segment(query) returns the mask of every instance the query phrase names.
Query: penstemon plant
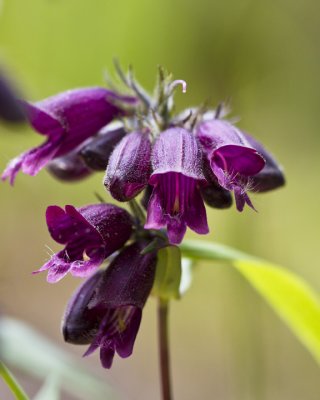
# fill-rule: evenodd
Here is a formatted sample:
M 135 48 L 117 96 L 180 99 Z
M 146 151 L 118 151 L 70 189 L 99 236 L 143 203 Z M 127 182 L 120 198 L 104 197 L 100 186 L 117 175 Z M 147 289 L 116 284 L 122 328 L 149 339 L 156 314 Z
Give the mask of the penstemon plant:
M 212 259 L 233 260 L 249 259 L 245 267 L 238 263 L 238 269 L 244 274 L 253 258 L 214 244 L 183 240 L 187 227 L 202 236 L 209 232 L 205 206 L 223 209 L 231 207 L 234 199 L 237 208 L 241 213 L 246 205 L 255 210 L 248 193 L 269 191 L 284 185 L 285 181 L 281 167 L 259 142 L 227 120 L 228 107 L 221 103 L 215 110 L 203 105 L 175 113 L 174 94 L 179 87 L 186 92 L 186 83 L 182 80 L 175 80 L 160 67 L 154 95 L 149 95 L 134 78 L 131 70 L 126 75 L 116 63 L 118 73 L 127 90 L 125 95 L 119 90 L 96 87 L 70 90 L 36 103 L 21 101 L 13 106 L 19 107 L 34 130 L 46 137 L 44 144 L 23 153 L 11 161 L 1 176 L 13 184 L 19 170 L 33 176 L 45 167 L 56 178 L 67 182 L 81 181 L 95 172 L 105 171 L 104 187 L 117 202 L 129 204 L 130 212 L 119 206 L 106 203 L 100 197 L 98 203 L 81 207 L 49 205 L 46 212 L 46 222 L 52 238 L 63 247 L 35 273 L 47 271 L 47 281 L 54 284 L 68 274 L 85 279 L 69 301 L 63 318 L 62 329 L 65 342 L 88 346 L 85 357 L 99 349 L 101 363 L 104 368 L 111 368 L 115 353 L 124 358 L 131 355 L 140 324 L 144 305 L 150 295 L 158 297 L 159 342 L 162 394 L 163 400 L 172 400 L 168 330 L 168 314 L 170 301 L 181 297 L 183 274 L 181 251 L 186 260 Z

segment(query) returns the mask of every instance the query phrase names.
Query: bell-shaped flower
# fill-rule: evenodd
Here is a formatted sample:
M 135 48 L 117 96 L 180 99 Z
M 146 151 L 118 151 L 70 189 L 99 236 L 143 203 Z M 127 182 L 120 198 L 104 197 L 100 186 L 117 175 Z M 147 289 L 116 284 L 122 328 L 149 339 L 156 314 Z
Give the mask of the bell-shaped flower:
M 242 211 L 246 202 L 250 207 L 254 208 L 246 192 L 250 189 L 252 182 L 251 178 L 262 170 L 265 165 L 265 160 L 261 154 L 250 144 L 242 132 L 228 122 L 217 119 L 201 123 L 197 128 L 197 136 L 209 160 L 211 168 L 219 183 L 223 188 L 234 192 L 238 211 Z
M 52 255 L 50 260 L 43 265 L 36 273 L 43 271 L 48 270 L 47 280 L 51 283 L 55 283 L 61 279 L 69 272 L 74 276 L 83 277 L 87 276 L 103 262 L 105 258 L 121 248 L 131 236 L 132 230 L 132 220 L 127 211 L 114 205 L 104 204 L 89 205 L 77 209 L 70 205 L 65 206 L 65 210 L 57 206 L 48 206 L 46 213 L 46 219 L 49 231 L 53 239 L 58 243 L 65 245 L 64 249 Z
M 56 158 L 48 163 L 46 168 L 50 173 L 54 177 L 59 180 L 67 182 L 72 182 L 81 180 L 91 175 L 92 171 L 84 162 L 77 151 L 72 151 L 66 155 L 61 157 Z
M 120 101 L 124 101 L 133 102 L 134 98 L 122 97 L 115 93 L 106 89 L 98 87 L 71 90 L 64 92 L 41 101 L 34 104 L 26 103 L 24 105 L 28 120 L 33 128 L 39 133 L 47 137 L 47 141 L 40 146 L 27 151 L 16 158 L 10 161 L 2 176 L 3 180 L 9 178 L 12 185 L 16 175 L 20 169 L 25 173 L 34 176 L 53 158 L 60 157 L 75 149 L 88 138 L 94 135 L 104 126 L 120 115 L 124 112 L 119 106 Z
M 154 187 L 148 205 L 147 220 L 145 226 L 148 229 L 156 229 L 167 228 L 170 243 L 177 244 L 181 242 L 186 231 L 187 226 L 194 231 L 200 234 L 205 234 L 209 232 L 207 221 L 205 207 L 200 192 L 200 188 L 206 181 L 202 171 L 202 154 L 200 148 L 194 135 L 185 129 L 176 127 L 177 128 L 171 128 L 161 133 L 155 142 L 152 153 L 152 164 L 153 172 L 148 183 Z
M 151 152 L 151 144 L 148 132 L 135 131 L 128 134 L 118 143 L 110 157 L 104 180 L 104 184 L 106 188 L 115 199 L 119 201 L 127 201 L 133 198 L 144 189 L 147 185 L 151 170 L 150 160 Z
M 100 347 L 100 359 L 104 368 L 110 368 L 116 351 L 121 358 L 126 358 L 132 354 L 135 339 L 139 329 L 142 315 L 142 310 L 152 288 L 155 274 L 156 260 L 156 253 L 140 254 L 147 243 L 137 242 L 122 250 L 104 271 L 100 270 L 88 279 L 75 293 L 68 304 L 62 324 L 62 328 L 65 341 L 74 344 L 91 344 L 84 355 L 89 355 Z
M 126 134 L 126 130 L 122 127 L 110 130 L 109 125 L 100 131 L 98 136 L 89 141 L 88 143 L 84 144 L 80 151 L 80 155 L 83 159 L 86 165 L 93 170 L 100 171 L 105 171 L 107 167 L 109 159 L 115 147 Z
M 260 193 L 276 189 L 284 185 L 285 183 L 285 177 L 282 168 L 274 158 L 272 154 L 266 150 L 262 144 L 252 137 L 246 133 L 242 132 L 245 137 L 250 144 L 262 155 L 265 160 L 265 165 L 263 169 L 257 174 L 251 178 L 252 186 L 251 190 L 255 192 Z

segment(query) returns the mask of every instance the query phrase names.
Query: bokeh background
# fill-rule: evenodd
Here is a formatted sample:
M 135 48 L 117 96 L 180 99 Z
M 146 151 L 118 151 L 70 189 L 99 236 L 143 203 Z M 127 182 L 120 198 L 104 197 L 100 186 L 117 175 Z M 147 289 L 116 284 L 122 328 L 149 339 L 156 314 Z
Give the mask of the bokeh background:
M 162 65 L 189 84 L 187 93 L 176 96 L 178 109 L 210 99 L 213 105 L 230 97 L 234 115 L 242 117 L 238 125 L 253 134 L 270 149 L 285 168 L 288 183 L 285 188 L 270 194 L 252 196 L 258 214 L 247 208 L 241 215 L 234 209 L 223 211 L 209 210 L 211 233 L 209 239 L 225 243 L 282 265 L 304 277 L 316 290 L 320 290 L 319 257 L 319 145 L 320 67 L 319 34 L 320 3 L 315 0 L 231 0 L 223 1 L 201 0 L 91 0 L 0 0 L 0 59 L 28 99 L 36 100 L 72 87 L 103 84 L 103 70 L 112 69 L 112 59 L 116 55 L 124 65 L 133 64 L 138 78 L 148 89 L 152 89 L 158 64 Z M 205 264 L 198 266 L 193 286 L 184 299 L 172 305 L 170 325 L 172 350 L 172 369 L 176 399 L 259 400 L 318 400 L 320 395 L 320 371 L 316 363 L 283 323 L 236 272 L 228 266 Z M 0 279 L 1 311 L 28 322 L 64 348 L 66 352 L 75 352 L 80 362 L 99 368 L 98 358 L 80 359 L 83 349 L 64 344 L 60 335 L 60 319 L 67 300 L 79 281 L 69 277 L 55 285 L 46 284 L 44 275 L 31 276 L 30 272 L 38 268 L 48 257 L 46 246 L 57 249 L 46 230 L 44 212 L 48 204 L 73 204 L 77 206 L 94 202 L 94 190 L 104 195 L 100 174 L 81 184 L 66 185 L 53 180 L 44 170 L 35 178 L 19 175 L 13 189 L 6 182 L 0 185 L 1 262 Z M 99 371 L 125 398 L 135 400 L 159 399 L 155 302 L 152 298 L 147 305 L 133 356 L 127 360 L 116 359 L 112 371 Z M 16 130 L 0 126 L 0 170 L 4 168 L 9 159 L 26 149 L 41 142 L 42 138 L 25 128 Z M 41 383 L 32 381 L 24 374 L 18 374 L 30 394 L 34 394 Z M 0 398 L 11 399 L 7 391 L 1 386 Z

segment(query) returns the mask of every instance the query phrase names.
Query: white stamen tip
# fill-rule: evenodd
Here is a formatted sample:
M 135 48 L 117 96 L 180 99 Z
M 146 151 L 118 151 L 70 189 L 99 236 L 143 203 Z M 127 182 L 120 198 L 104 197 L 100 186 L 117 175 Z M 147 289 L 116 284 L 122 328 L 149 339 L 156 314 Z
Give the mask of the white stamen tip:
M 183 86 L 182 87 L 182 93 L 186 93 L 187 89 L 187 85 L 186 81 L 182 80 L 176 80 L 174 81 L 173 81 L 171 85 L 173 90 L 179 85 Z

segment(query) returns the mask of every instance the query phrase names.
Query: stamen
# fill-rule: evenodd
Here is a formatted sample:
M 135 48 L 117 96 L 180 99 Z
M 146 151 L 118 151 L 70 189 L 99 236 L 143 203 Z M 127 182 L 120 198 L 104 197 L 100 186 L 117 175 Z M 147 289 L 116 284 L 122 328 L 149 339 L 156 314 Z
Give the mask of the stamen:
M 178 85 L 181 85 L 182 87 L 182 93 L 186 93 L 187 89 L 187 85 L 186 81 L 182 80 L 175 80 L 170 84 L 169 89 L 170 94 L 172 94 Z

